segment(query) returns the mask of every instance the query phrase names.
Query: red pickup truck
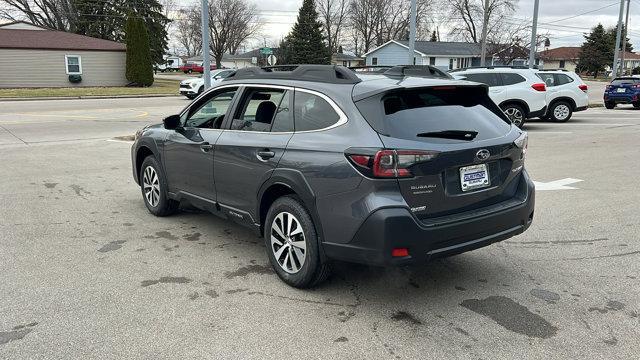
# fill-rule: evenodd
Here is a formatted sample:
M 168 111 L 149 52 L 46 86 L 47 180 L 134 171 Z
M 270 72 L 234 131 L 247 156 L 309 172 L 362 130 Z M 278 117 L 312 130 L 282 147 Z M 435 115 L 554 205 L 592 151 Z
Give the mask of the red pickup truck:
M 204 73 L 204 68 L 202 63 L 185 63 L 187 64 L 180 66 L 180 71 L 184 72 L 189 74 L 195 72 L 200 73 Z M 211 63 L 210 68 L 212 70 L 216 70 L 216 65 Z

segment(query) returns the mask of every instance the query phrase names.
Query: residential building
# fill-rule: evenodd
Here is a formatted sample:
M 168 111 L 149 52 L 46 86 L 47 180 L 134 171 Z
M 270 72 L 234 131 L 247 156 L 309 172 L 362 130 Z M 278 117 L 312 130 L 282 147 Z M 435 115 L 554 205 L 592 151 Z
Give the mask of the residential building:
M 575 71 L 578 63 L 579 56 L 581 51 L 581 47 L 560 47 L 546 50 L 537 53 L 540 60 L 540 67 L 546 69 L 565 69 L 569 71 Z
M 625 73 L 629 74 L 633 71 L 632 70 L 640 67 L 640 54 L 636 53 L 626 52 L 625 54 L 624 65 Z
M 347 67 L 355 67 L 364 65 L 364 59 L 356 56 L 343 53 L 334 53 L 332 56 L 331 63 L 334 65 L 341 65 Z
M 481 48 L 479 44 L 462 42 L 447 42 L 415 41 L 414 64 L 419 65 L 432 65 L 444 71 L 461 68 L 480 65 L 480 60 Z M 364 54 L 366 65 L 404 65 L 409 62 L 408 45 L 408 41 L 404 40 L 391 40 L 371 50 Z
M 126 46 L 120 43 L 81 35 L 48 29 L 23 22 L 15 22 L 0 25 L 0 68 L 5 69 L 0 79 L 0 88 L 29 87 L 113 86 L 122 86 L 128 84 L 125 77 L 126 61 Z M 71 82 L 71 80 L 78 80 L 78 76 L 82 77 L 80 82 Z

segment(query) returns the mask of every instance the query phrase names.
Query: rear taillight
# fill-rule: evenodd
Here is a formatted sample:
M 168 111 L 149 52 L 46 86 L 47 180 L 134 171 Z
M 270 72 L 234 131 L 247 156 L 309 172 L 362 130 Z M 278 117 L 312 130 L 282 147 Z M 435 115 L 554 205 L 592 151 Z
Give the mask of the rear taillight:
M 543 83 L 535 83 L 531 85 L 532 88 L 537 91 L 542 92 L 546 91 L 546 85 Z
M 578 86 L 580 90 L 586 93 L 588 92 L 588 86 L 586 84 L 582 84 Z
M 526 154 L 528 146 L 528 134 L 527 132 L 523 132 L 514 142 L 515 145 L 522 150 L 521 157 L 523 160 L 526 156 Z
M 411 171 L 411 167 L 419 163 L 431 160 L 437 156 L 437 152 L 431 151 L 397 150 L 376 150 L 365 153 L 353 153 L 347 152 L 347 157 L 355 166 L 360 172 L 369 177 L 380 178 L 405 178 L 414 176 Z
M 632 88 L 636 89 L 640 89 L 640 84 L 635 84 L 631 86 Z

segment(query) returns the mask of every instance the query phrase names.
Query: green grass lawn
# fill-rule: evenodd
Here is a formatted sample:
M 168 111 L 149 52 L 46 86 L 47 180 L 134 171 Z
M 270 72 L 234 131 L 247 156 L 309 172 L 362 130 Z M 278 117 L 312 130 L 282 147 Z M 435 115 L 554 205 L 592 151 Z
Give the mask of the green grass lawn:
M 0 98 L 20 98 L 43 97 L 69 97 L 92 96 L 107 96 L 130 95 L 162 95 L 166 94 L 179 95 L 179 80 L 157 79 L 151 87 L 144 88 L 132 87 L 84 87 L 62 88 L 0 88 Z

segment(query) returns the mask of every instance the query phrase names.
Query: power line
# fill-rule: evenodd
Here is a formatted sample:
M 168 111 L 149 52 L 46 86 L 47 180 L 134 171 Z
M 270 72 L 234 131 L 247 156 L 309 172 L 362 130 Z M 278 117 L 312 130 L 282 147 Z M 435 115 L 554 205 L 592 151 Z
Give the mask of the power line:
M 558 22 L 566 20 L 571 19 L 582 16 L 588 14 L 605 9 L 606 8 L 611 7 L 615 5 L 617 5 L 617 1 L 615 2 L 610 4 L 593 10 L 588 11 L 572 16 L 556 20 L 548 22 L 547 24 L 555 23 Z

